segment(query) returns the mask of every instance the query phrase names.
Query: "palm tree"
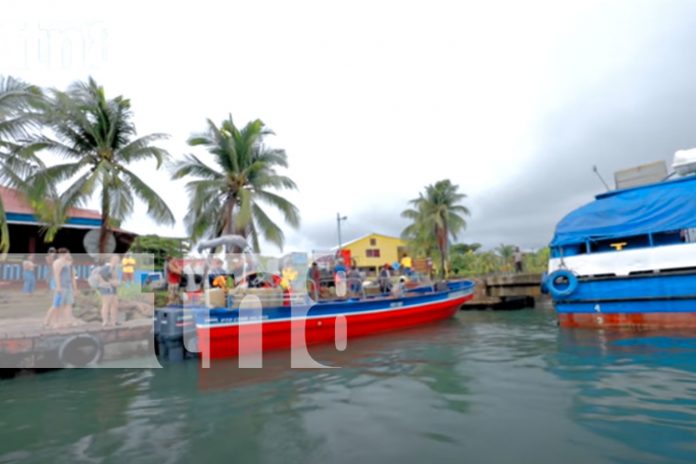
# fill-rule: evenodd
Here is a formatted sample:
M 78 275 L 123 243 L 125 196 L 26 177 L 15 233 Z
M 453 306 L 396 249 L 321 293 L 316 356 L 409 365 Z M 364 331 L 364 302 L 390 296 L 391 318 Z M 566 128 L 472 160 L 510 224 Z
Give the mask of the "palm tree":
M 458 192 L 459 187 L 447 179 L 427 186 L 424 193 L 419 193 L 419 197 L 410 201 L 411 208 L 404 210 L 400 216 L 412 220 L 411 224 L 404 229 L 402 236 L 408 240 L 413 240 L 422 247 L 436 248 L 439 254 L 440 264 L 440 273 L 443 279 L 446 273 L 445 264 L 447 260 L 449 239 L 456 239 L 458 235 L 466 226 L 465 216 L 470 214 L 469 209 L 459 203 L 467 196 L 465 194 Z
M 128 167 L 131 163 L 147 160 L 154 160 L 158 170 L 169 155 L 166 150 L 152 144 L 167 137 L 163 134 L 153 134 L 137 137 L 129 99 L 119 96 L 108 100 L 103 89 L 90 77 L 87 82 L 74 82 L 66 92 L 52 91 L 50 101 L 44 112 L 43 121 L 55 136 L 54 138 L 43 135 L 36 138 L 27 148 L 33 150 L 48 149 L 70 161 L 42 169 L 32 177 L 35 194 L 56 198 L 61 213 L 72 207 L 84 205 L 97 193 L 100 202 L 101 220 L 99 247 L 101 253 L 105 252 L 109 230 L 132 213 L 136 198 L 146 203 L 151 218 L 166 224 L 173 224 L 175 220 L 173 214 L 161 197 L 144 181 Z M 56 184 L 71 179 L 69 187 L 59 195 L 56 190 Z
M 285 150 L 268 148 L 263 142 L 264 137 L 273 134 L 259 119 L 252 121 L 240 129 L 236 127 L 230 115 L 219 127 L 209 119 L 207 132 L 190 137 L 188 142 L 191 147 L 203 146 L 213 155 L 215 166 L 210 166 L 191 153 L 173 166 L 173 179 L 179 179 L 189 176 L 194 178 L 186 184 L 190 199 L 189 212 L 185 218 L 191 237 L 195 240 L 206 236 L 212 238 L 225 234 L 238 234 L 251 239 L 254 250 L 258 253 L 260 236 L 282 249 L 284 242 L 284 235 L 280 227 L 274 223 L 261 207 L 261 203 L 274 207 L 281 212 L 286 222 L 295 227 L 299 226 L 300 219 L 297 207 L 283 197 L 271 191 L 277 189 L 297 189 L 295 183 L 288 177 L 277 173 L 276 167 L 288 167 Z
M 24 180 L 37 166 L 41 166 L 40 161 L 30 152 L 24 152 L 20 150 L 19 141 L 28 135 L 28 130 L 34 123 L 33 107 L 41 97 L 41 89 L 13 78 L 0 76 L 0 184 L 24 190 L 27 185 Z M 0 197 L 0 255 L 7 253 L 10 245 L 9 231 L 4 206 Z

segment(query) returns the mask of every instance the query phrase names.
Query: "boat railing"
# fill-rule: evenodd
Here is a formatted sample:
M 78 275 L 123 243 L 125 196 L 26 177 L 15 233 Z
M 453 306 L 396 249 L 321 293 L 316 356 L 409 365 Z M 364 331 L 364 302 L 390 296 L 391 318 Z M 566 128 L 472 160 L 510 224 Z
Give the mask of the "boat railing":
M 319 289 L 320 285 L 317 285 L 316 281 L 310 279 L 310 280 L 307 281 L 308 285 L 308 292 L 314 301 L 319 301 L 319 297 L 320 293 Z
M 349 277 L 346 279 L 347 291 L 349 295 L 353 295 L 358 294 L 360 299 L 366 299 L 366 294 L 365 289 L 362 280 L 359 278 L 353 277 Z M 358 290 L 352 290 L 356 288 Z
M 355 277 L 349 277 L 345 279 L 346 284 L 347 296 L 354 298 L 365 299 L 367 296 L 362 279 Z M 327 298 L 322 298 L 320 289 L 323 283 L 329 282 L 327 279 L 322 279 L 318 286 L 315 281 L 310 279 L 308 281 L 308 293 L 310 294 L 314 301 L 319 301 Z M 336 299 L 344 298 L 344 296 L 334 295 Z M 335 282 L 333 278 L 330 282 Z M 328 288 L 328 285 L 324 286 Z

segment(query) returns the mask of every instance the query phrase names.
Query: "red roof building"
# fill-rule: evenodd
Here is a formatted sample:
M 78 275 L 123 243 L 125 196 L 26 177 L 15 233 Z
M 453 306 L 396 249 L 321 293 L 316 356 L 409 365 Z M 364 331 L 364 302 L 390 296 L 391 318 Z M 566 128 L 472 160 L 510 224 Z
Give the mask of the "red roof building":
M 11 188 L 0 186 L 0 197 L 3 203 L 10 230 L 10 253 L 44 253 L 50 247 L 66 247 L 76 253 L 85 253 L 83 242 L 84 236 L 89 230 L 98 229 L 101 225 L 101 216 L 98 211 L 80 208 L 71 208 L 68 212 L 66 222 L 58 232 L 52 243 L 44 242 L 43 224 L 39 222 L 29 202 L 21 192 Z M 117 243 L 116 252 L 125 252 L 135 238 L 136 234 L 118 229 L 113 231 Z

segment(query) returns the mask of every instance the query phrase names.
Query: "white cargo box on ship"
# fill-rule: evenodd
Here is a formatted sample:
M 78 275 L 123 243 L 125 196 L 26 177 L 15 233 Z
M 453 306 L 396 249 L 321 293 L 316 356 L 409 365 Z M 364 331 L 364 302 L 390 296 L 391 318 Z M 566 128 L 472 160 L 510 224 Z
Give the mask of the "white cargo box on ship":
M 655 162 L 615 172 L 614 176 L 616 189 L 622 189 L 660 182 L 667 177 L 667 170 L 665 161 Z
M 685 150 L 679 150 L 675 153 L 673 162 L 672 167 L 674 171 L 683 176 L 692 174 L 696 173 L 696 148 Z

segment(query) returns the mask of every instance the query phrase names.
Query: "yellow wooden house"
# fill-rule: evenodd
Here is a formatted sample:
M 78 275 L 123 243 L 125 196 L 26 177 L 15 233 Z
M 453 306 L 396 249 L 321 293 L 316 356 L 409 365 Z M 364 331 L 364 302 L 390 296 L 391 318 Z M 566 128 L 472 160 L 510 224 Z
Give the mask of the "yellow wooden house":
M 357 267 L 361 270 L 369 272 L 375 272 L 386 263 L 392 264 L 400 261 L 403 256 L 407 254 L 407 243 L 400 238 L 376 233 L 371 233 L 346 243 L 341 248 L 350 250 L 352 259 L 355 261 Z

